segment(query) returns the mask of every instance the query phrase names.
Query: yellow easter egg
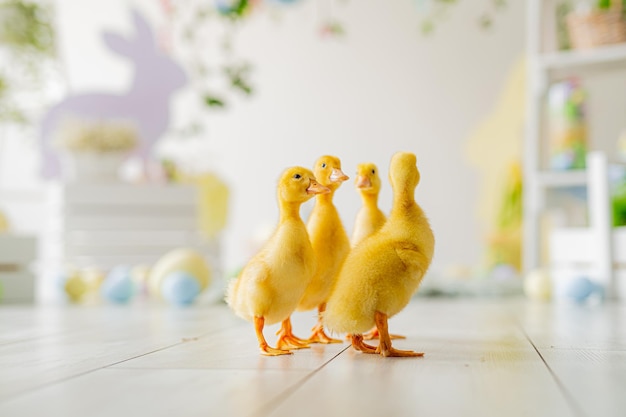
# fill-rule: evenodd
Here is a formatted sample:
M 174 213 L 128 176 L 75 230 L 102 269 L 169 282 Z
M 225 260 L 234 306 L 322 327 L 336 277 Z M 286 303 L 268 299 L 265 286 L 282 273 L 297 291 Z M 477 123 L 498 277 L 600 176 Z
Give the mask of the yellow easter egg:
M 536 269 L 529 272 L 527 276 L 524 279 L 523 286 L 524 292 L 529 299 L 540 301 L 547 301 L 551 299 L 552 293 L 552 285 L 550 277 L 546 271 L 540 269 Z
M 78 273 L 72 273 L 66 280 L 64 285 L 64 289 L 70 301 L 76 303 L 81 301 L 89 290 L 88 285 L 81 275 Z
M 172 251 L 166 254 L 157 261 L 149 272 L 148 281 L 148 288 L 151 295 L 160 295 L 162 282 L 169 274 L 180 271 L 185 272 L 197 279 L 200 286 L 200 290 L 207 288 L 211 281 L 211 272 L 204 256 L 195 250 L 186 248 L 180 248 Z

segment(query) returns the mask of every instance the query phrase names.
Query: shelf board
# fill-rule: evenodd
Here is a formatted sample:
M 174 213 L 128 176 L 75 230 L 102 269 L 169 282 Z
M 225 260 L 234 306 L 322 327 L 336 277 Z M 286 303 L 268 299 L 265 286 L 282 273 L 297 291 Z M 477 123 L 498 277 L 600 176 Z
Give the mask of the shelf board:
M 621 62 L 626 63 L 626 43 L 598 47 L 592 49 L 563 51 L 541 54 L 538 58 L 539 65 L 545 69 L 563 69 L 581 67 L 588 67 L 611 63 Z
M 580 186 L 585 186 L 587 183 L 587 172 L 584 170 L 573 170 L 569 171 L 543 171 L 537 174 L 538 185 L 548 188 L 550 188 Z

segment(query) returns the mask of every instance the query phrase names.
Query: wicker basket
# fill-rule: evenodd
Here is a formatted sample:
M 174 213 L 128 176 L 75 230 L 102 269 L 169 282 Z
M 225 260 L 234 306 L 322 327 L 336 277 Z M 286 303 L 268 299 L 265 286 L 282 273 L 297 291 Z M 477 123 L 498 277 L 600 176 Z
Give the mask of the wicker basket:
M 622 9 L 622 0 L 612 0 L 610 9 L 604 10 L 595 10 L 583 13 L 579 12 L 572 12 L 567 15 L 566 22 L 572 48 L 577 49 L 582 49 L 591 48 L 602 45 L 612 44 L 626 42 L 626 23 Z

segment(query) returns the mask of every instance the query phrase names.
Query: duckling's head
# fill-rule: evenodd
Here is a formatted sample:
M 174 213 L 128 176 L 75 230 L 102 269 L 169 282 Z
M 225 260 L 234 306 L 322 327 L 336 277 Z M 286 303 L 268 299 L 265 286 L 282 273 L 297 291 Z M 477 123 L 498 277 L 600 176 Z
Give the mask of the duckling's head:
M 283 173 L 279 181 L 278 189 L 279 195 L 279 199 L 286 202 L 294 202 L 303 203 L 310 199 L 316 194 L 326 194 L 330 192 L 329 188 L 322 185 L 317 182 L 312 171 L 303 167 L 296 166 L 286 169 Z
M 406 192 L 413 192 L 419 183 L 420 179 L 420 174 L 416 164 L 416 157 L 413 153 L 407 152 L 398 152 L 392 156 L 389 171 L 389 179 L 395 193 Z
M 357 165 L 355 185 L 360 192 L 364 194 L 370 194 L 374 195 L 379 193 L 381 186 L 381 181 L 377 167 L 374 163 L 362 163 Z
M 341 170 L 341 163 L 340 159 L 334 156 L 326 155 L 321 157 L 316 161 L 314 169 L 315 177 L 319 182 L 321 184 L 328 187 L 332 190 L 336 190 L 343 182 L 350 178 Z

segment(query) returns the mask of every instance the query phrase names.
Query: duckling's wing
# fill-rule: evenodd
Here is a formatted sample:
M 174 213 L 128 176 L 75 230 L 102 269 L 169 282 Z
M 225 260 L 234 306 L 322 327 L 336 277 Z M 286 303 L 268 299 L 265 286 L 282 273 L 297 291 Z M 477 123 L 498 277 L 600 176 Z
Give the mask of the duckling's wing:
M 255 317 L 265 317 L 271 306 L 273 297 L 273 292 L 269 283 L 271 271 L 267 264 L 261 260 L 257 260 L 248 264 L 242 271 L 240 276 L 231 286 L 229 293 L 229 304 L 238 315 L 244 319 L 251 320 Z
M 395 251 L 398 257 L 408 270 L 417 275 L 413 278 L 420 280 L 422 278 L 429 266 L 432 258 L 426 255 L 419 247 L 413 244 L 404 244 L 395 248 Z

